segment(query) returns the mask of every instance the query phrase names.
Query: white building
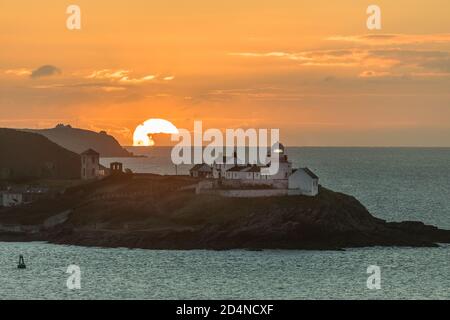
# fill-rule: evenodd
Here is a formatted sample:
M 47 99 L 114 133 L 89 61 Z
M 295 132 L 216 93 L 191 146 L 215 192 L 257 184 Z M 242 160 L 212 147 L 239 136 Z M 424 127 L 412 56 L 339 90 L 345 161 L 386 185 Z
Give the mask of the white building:
M 278 162 L 279 168 L 276 174 L 272 175 L 265 175 L 261 173 L 261 169 L 267 166 L 252 164 L 238 164 L 236 152 L 233 159 L 226 160 L 224 156 L 223 164 L 215 163 L 211 166 L 204 164 L 194 166 L 190 171 L 191 176 L 210 178 L 219 181 L 221 186 L 226 186 L 238 190 L 241 188 L 250 189 L 253 185 L 257 190 L 262 188 L 284 190 L 290 195 L 301 194 L 315 197 L 318 193 L 318 178 L 309 168 L 293 169 L 292 164 L 285 153 L 285 147 L 280 143 L 278 148 L 271 151 L 278 155 Z M 207 184 L 213 186 L 215 184 Z M 266 192 L 272 194 L 273 192 Z
M 213 178 L 213 174 L 212 173 L 213 171 L 211 166 L 207 164 L 203 163 L 201 164 L 197 164 L 192 168 L 189 170 L 190 174 L 190 176 L 198 178 Z
M 300 190 L 300 194 L 312 196 L 316 196 L 318 193 L 318 182 L 319 178 L 308 168 L 301 168 L 293 170 L 293 172 L 289 177 L 288 182 L 288 186 L 289 190 Z
M 270 166 L 270 162 L 267 166 L 246 164 L 241 165 L 234 161 L 234 164 L 227 168 L 225 173 L 223 177 L 228 180 L 251 180 L 256 181 L 261 180 L 266 182 L 264 183 L 271 183 L 271 181 L 274 185 L 276 181 L 285 181 L 287 186 L 287 182 L 288 178 L 292 173 L 292 165 L 285 153 L 283 144 L 279 144 L 279 147 L 273 151 L 278 157 L 278 170 L 276 174 L 272 175 L 267 175 L 261 174 L 261 169 L 265 167 Z M 270 151 L 267 156 L 270 158 Z M 236 158 L 236 152 L 235 154 L 235 160 Z
M 20 205 L 23 203 L 23 194 L 20 192 L 14 192 L 6 191 L 1 193 L 0 192 L 1 200 L 1 205 L 4 207 L 12 207 Z
M 0 206 L 7 207 L 12 207 L 30 203 L 36 200 L 46 196 L 49 194 L 49 188 L 43 187 L 11 187 L 6 190 L 0 192 Z
M 89 149 L 87 150 L 81 154 L 81 163 L 82 161 L 81 170 L 81 177 L 83 180 L 87 180 L 94 179 L 100 176 L 100 162 L 99 164 L 100 154 L 93 149 Z
M 243 166 L 235 165 L 226 171 L 224 178 L 230 180 L 267 180 L 267 176 L 265 175 L 261 175 L 261 167 L 256 165 L 249 165 Z
M 211 167 L 212 167 L 212 172 L 213 178 L 218 179 L 226 178 L 227 174 L 227 171 L 234 167 L 238 165 L 237 153 L 235 152 L 234 152 L 232 157 L 229 157 L 223 156 L 220 164 L 219 161 L 215 161 Z

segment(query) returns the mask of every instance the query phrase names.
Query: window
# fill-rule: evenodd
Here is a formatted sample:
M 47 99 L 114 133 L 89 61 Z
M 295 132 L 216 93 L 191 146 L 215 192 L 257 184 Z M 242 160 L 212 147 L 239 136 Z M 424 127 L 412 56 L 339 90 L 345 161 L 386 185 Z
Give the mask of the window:
M 95 169 L 93 167 L 92 172 L 92 176 L 95 176 Z
M 86 168 L 83 168 L 83 177 L 86 177 Z

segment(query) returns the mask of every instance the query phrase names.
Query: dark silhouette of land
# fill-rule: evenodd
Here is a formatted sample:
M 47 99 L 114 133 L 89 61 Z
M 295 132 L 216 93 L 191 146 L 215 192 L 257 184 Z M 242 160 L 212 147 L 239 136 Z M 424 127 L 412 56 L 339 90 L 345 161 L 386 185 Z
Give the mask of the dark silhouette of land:
M 171 176 L 123 174 L 69 188 L 63 194 L 51 201 L 41 200 L 25 206 L 0 210 L 0 241 L 48 241 L 53 243 L 89 246 L 140 248 L 159 249 L 213 249 L 217 250 L 238 248 L 249 249 L 339 249 L 349 247 L 378 246 L 435 246 L 439 243 L 450 243 L 450 231 L 444 230 L 418 222 L 387 222 L 372 216 L 362 204 L 354 197 L 322 188 L 318 197 L 294 196 L 258 198 L 226 198 L 210 195 L 196 195 L 192 188 L 198 180 L 185 176 Z
M 57 144 L 69 150 L 79 154 L 89 149 L 93 149 L 100 153 L 101 157 L 127 157 L 132 156 L 132 154 L 120 146 L 116 139 L 112 136 L 103 131 L 98 133 L 93 131 L 83 129 L 73 128 L 69 125 L 59 125 L 54 128 L 48 129 L 21 129 L 24 131 L 41 134 Z
M 80 156 L 72 151 L 67 150 L 39 134 L 20 131 L 12 129 L 4 129 L 0 128 L 0 180 L 8 180 L 29 179 L 42 178 L 65 179 L 76 179 L 80 178 L 81 166 Z

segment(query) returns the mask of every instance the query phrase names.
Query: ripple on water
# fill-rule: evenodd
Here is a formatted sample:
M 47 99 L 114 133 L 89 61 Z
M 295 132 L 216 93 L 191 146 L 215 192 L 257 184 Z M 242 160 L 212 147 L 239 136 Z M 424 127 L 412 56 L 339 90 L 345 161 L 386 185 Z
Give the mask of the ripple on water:
M 170 251 L 88 248 L 72 246 L 62 246 L 36 242 L 32 243 L 1 243 L 0 260 L 1 275 L 0 286 L 0 298 L 19 299 L 204 299 L 411 299 L 449 299 L 450 278 L 449 274 L 450 246 L 435 248 L 373 248 L 353 249 L 345 251 L 287 251 L 283 250 L 249 251 L 236 250 L 230 251 Z M 66 281 L 69 275 L 65 273 L 69 264 L 78 264 L 82 271 L 82 290 L 67 290 Z M 382 290 L 370 290 L 366 289 L 367 267 L 374 264 L 380 266 L 382 271 Z M 18 254 L 24 254 L 27 270 L 17 270 Z

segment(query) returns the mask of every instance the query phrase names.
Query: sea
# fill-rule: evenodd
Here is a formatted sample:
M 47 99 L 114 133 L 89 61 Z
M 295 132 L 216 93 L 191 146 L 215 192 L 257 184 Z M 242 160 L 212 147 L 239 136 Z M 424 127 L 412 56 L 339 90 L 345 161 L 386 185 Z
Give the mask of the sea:
M 347 249 L 339 251 L 275 250 L 252 251 L 240 250 L 221 251 L 199 250 L 160 250 L 91 248 L 34 242 L 26 243 L 0 243 L 0 299 L 450 299 L 450 245 L 441 245 L 435 248 L 381 247 Z M 373 215 L 388 221 L 417 220 L 450 230 L 450 148 L 358 148 L 288 147 L 286 151 L 294 167 L 308 167 L 318 175 L 322 185 L 333 190 L 353 195 L 365 205 Z M 169 174 L 187 174 L 189 165 L 174 166 L 170 160 L 171 148 L 128 147 L 130 151 L 146 157 L 122 158 L 102 158 L 101 163 L 107 166 L 114 161 L 119 161 L 134 172 Z M 17 269 L 19 254 L 24 256 L 27 269 Z M 79 289 L 73 289 L 74 276 L 79 276 Z M 80 273 L 71 273 L 70 265 L 76 265 Z M 372 286 L 375 275 L 380 286 Z M 373 266 L 379 271 L 374 275 Z

